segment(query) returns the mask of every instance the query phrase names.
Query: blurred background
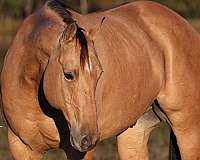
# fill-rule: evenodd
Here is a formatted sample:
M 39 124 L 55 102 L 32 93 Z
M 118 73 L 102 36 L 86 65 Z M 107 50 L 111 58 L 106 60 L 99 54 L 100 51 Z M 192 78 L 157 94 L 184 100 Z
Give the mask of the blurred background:
M 0 0 L 0 70 L 2 67 L 3 61 L 6 53 L 23 19 L 33 12 L 41 7 L 46 0 Z M 200 32 L 200 0 L 155 0 L 155 1 L 165 5 L 177 12 L 185 18 Z M 168 160 L 168 156 L 169 148 L 168 146 L 169 142 L 169 131 L 168 127 L 164 124 L 160 124 L 158 128 L 153 131 L 151 137 L 149 141 L 150 159 L 153 160 Z M 72 8 L 84 14 L 95 11 L 108 9 L 126 2 L 131 2 L 131 0 L 65 0 L 68 5 Z M 112 138 L 101 143 L 96 147 L 95 154 L 95 160 L 119 160 L 116 147 L 116 138 Z M 7 138 L 7 132 L 6 127 L 2 127 L 4 128 L 0 128 L 0 160 L 12 160 L 11 156 L 8 149 Z M 57 159 L 62 160 L 66 159 L 64 153 L 60 150 L 56 151 L 51 151 L 45 155 L 44 160 L 53 160 Z M 0 120 L 0 126 L 6 126 L 1 113 Z

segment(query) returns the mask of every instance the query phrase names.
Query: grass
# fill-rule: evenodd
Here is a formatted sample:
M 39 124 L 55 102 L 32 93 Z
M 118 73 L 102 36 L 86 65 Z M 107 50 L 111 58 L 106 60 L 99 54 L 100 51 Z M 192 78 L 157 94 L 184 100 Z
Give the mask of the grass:
M 163 124 L 161 124 L 159 128 L 155 129 L 152 133 L 151 137 L 149 141 L 150 156 L 150 160 L 167 160 L 168 158 L 168 148 L 169 132 L 167 127 Z M 4 26 L 0 28 L 0 67 L 2 67 L 3 60 L 8 47 L 11 44 L 13 37 L 16 33 L 17 29 L 19 26 L 21 22 L 21 20 L 14 20 L 10 18 L 6 18 L 6 19 L 1 17 L 0 20 L 0 26 Z M 95 160 L 117 160 L 118 156 L 116 146 L 116 142 L 115 138 L 111 138 L 113 139 L 110 139 L 100 143 L 96 148 L 95 153 L 96 151 Z M 0 128 L 0 160 L 10 160 L 12 159 L 8 150 L 7 135 L 7 130 L 4 128 Z M 55 151 L 54 149 L 47 154 L 45 156 L 43 160 L 53 160 L 57 159 L 61 160 L 65 160 L 66 158 L 65 154 L 60 150 Z M 194 20 L 189 20 L 189 21 L 200 33 L 200 19 L 196 19 Z M 0 116 L 0 125 L 2 125 L 2 119 Z

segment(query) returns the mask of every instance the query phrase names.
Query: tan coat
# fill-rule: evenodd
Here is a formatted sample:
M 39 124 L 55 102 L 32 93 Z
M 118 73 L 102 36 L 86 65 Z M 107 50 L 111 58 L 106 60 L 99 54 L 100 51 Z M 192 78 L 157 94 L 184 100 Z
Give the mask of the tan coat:
M 84 15 L 80 15 L 72 10 L 72 16 L 82 28 L 88 31 L 105 17 L 105 19 L 94 41 L 94 46 L 103 71 L 95 92 L 98 115 L 98 127 L 101 139 L 103 139 L 117 134 L 131 126 L 146 110 L 149 105 L 157 98 L 165 111 L 171 122 L 177 138 L 183 160 L 194 160 L 199 158 L 200 152 L 199 124 L 200 110 L 198 106 L 199 102 L 200 92 L 198 69 L 200 68 L 199 57 L 199 50 L 200 38 L 198 33 L 182 18 L 167 8 L 152 2 L 134 2 L 108 11 Z M 31 152 L 34 158 L 41 157 L 41 153 L 50 148 L 55 148 L 59 147 L 59 135 L 54 120 L 43 114 L 38 101 L 38 90 L 41 78 L 50 57 L 53 52 L 64 24 L 59 16 L 45 6 L 39 11 L 26 19 L 22 25 L 6 57 L 2 74 L 2 91 L 5 115 L 9 124 L 9 136 L 12 153 L 20 154 L 20 157 L 27 157 Z M 27 152 L 22 153 L 16 152 L 17 146 L 25 146 L 22 150 Z

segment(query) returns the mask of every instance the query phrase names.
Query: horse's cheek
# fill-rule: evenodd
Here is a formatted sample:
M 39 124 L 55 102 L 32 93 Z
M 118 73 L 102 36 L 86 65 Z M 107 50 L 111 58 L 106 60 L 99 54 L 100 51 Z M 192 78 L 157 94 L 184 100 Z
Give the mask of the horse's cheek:
M 61 86 L 60 82 L 61 78 L 60 78 L 61 76 L 58 71 L 59 71 L 58 67 L 52 67 L 54 66 L 53 64 L 49 64 L 49 65 L 46 70 L 44 76 L 44 83 L 43 87 L 44 89 L 45 95 L 47 99 L 51 105 L 57 108 L 59 108 L 61 104 L 59 103 L 62 103 L 58 100 L 60 100 L 60 93 L 59 91 Z

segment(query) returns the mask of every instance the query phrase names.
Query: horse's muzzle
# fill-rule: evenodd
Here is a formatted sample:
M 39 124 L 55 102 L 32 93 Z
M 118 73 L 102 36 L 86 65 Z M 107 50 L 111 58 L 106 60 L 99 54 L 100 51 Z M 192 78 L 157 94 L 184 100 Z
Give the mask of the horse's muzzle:
M 74 139 L 72 135 L 70 138 L 71 144 L 73 147 L 81 152 L 86 152 L 94 148 L 97 143 L 99 140 L 99 136 L 95 137 L 97 136 L 85 135 L 77 139 L 75 137 Z

